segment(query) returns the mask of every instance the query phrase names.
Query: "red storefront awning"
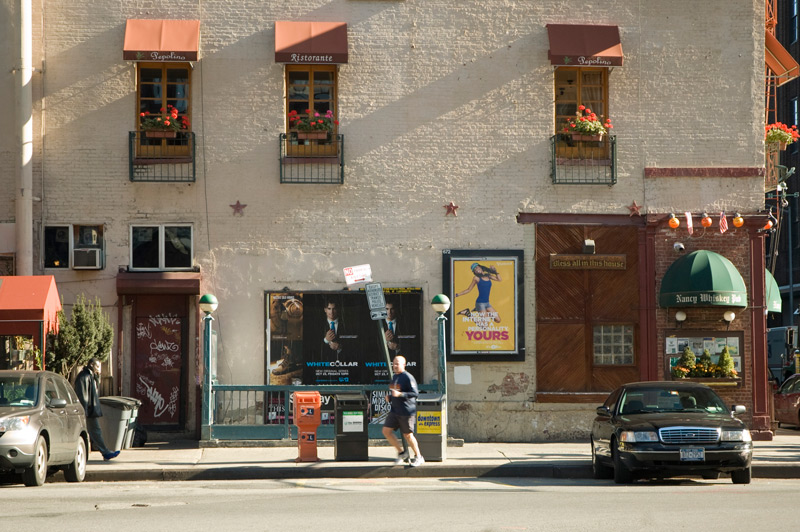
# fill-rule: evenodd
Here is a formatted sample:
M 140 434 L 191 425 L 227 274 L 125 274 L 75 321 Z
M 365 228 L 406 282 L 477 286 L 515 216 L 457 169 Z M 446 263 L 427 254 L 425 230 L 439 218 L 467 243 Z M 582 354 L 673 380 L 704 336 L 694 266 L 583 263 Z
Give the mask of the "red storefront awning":
M 546 24 L 550 45 L 548 56 L 552 64 L 558 66 L 608 67 L 613 66 L 623 66 L 623 55 L 618 26 L 606 25 L 588 25 Z
M 780 86 L 800 76 L 800 65 L 770 32 L 766 30 L 765 47 L 765 59 L 767 67 L 771 70 L 777 81 L 775 86 Z
M 26 322 L 43 322 L 45 333 L 58 331 L 58 312 L 62 308 L 55 282 L 53 275 L 44 275 L 40 276 L 0 276 L 0 334 L 16 334 L 10 331 L 16 328 L 15 324 L 22 324 Z
M 347 63 L 348 59 L 347 32 L 347 24 L 342 22 L 311 22 L 277 21 L 275 25 L 275 63 L 304 64 L 336 64 Z
M 200 20 L 157 20 L 127 19 L 123 50 L 123 59 L 137 61 L 156 61 L 160 62 L 175 61 L 197 61 L 200 41 Z

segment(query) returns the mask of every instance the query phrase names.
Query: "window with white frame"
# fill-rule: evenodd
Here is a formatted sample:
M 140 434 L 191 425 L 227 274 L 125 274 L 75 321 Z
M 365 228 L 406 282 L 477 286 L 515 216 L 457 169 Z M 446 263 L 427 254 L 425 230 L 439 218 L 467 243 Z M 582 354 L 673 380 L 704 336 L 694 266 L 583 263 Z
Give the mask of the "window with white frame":
M 593 329 L 594 365 L 629 365 L 634 364 L 634 329 L 633 325 L 596 325 Z
M 193 268 L 193 227 L 189 224 L 155 224 L 131 226 L 130 243 L 130 262 L 132 270 L 188 270 Z
M 100 224 L 64 224 L 62 225 L 48 225 L 44 227 L 42 242 L 42 248 L 43 268 L 48 269 L 102 269 L 104 265 L 104 227 Z

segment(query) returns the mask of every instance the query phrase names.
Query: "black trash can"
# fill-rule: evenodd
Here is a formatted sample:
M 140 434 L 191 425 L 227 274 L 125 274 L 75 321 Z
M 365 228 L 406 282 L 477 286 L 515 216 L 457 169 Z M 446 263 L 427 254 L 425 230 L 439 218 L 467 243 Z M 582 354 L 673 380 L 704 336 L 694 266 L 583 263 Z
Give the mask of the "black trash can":
M 335 415 L 336 427 L 334 442 L 335 461 L 368 461 L 368 402 L 364 393 L 353 393 L 351 394 L 338 394 L 334 396 Z
M 446 424 L 446 402 L 443 394 L 433 393 L 421 393 L 417 399 L 417 408 L 415 434 L 421 453 L 426 461 L 444 461 L 446 457 L 447 433 Z
M 100 402 L 102 406 L 103 416 L 99 418 L 100 425 L 105 443 L 109 450 L 113 452 L 122 450 L 124 448 L 129 448 L 128 431 L 133 430 L 132 421 L 135 421 L 141 401 L 133 398 L 116 396 L 105 396 L 100 398 Z M 128 441 L 128 447 L 125 446 L 126 440 Z

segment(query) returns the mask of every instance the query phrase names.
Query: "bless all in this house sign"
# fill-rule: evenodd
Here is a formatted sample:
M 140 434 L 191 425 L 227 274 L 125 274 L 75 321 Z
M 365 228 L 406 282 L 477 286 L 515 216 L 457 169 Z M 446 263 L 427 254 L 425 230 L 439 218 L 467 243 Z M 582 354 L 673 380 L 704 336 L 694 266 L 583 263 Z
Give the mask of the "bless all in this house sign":
M 584 254 L 550 254 L 550 269 L 579 270 L 585 269 L 594 270 L 626 270 L 626 254 L 620 254 L 588 255 Z

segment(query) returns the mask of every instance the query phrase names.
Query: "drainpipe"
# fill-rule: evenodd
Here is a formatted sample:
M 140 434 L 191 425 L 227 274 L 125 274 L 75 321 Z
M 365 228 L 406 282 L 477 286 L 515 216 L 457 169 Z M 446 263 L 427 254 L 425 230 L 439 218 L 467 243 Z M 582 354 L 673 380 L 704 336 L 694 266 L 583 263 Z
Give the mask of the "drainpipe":
M 16 190 L 15 228 L 16 236 L 15 250 L 17 275 L 32 275 L 33 236 L 32 159 L 33 150 L 32 97 L 32 17 L 31 0 L 20 0 L 20 54 L 18 107 L 18 125 L 20 129 L 21 149 L 21 161 Z

